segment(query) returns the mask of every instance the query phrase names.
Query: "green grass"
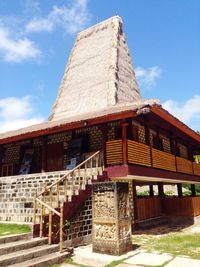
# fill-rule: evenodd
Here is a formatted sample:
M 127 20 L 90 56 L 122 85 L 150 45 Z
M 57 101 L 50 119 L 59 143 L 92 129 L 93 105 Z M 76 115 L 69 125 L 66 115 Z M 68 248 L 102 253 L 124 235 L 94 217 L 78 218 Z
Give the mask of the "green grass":
M 169 234 L 160 236 L 146 235 L 141 235 L 133 236 L 133 243 L 136 244 L 140 245 L 141 248 L 144 249 L 149 252 L 156 251 L 160 252 L 161 253 L 167 253 L 171 254 L 175 256 L 179 255 L 183 255 L 188 256 L 194 259 L 200 259 L 200 235 L 196 234 L 182 233 L 171 233 Z
M 75 262 L 73 262 L 75 261 L 71 258 L 67 259 L 63 262 L 66 263 L 76 266 L 83 267 L 92 267 L 92 266 L 80 264 Z
M 26 225 L 13 224 L 9 224 L 3 223 L 4 224 L 0 224 L 0 236 L 4 236 L 14 234 L 28 233 L 32 231 L 31 230 L 30 226 Z

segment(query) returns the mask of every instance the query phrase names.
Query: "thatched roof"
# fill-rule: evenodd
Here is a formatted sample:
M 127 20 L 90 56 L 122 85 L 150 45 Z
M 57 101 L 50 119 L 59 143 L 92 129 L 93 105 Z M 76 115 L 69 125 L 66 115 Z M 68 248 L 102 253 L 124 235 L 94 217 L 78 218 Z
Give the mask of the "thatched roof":
M 99 110 L 104 109 L 123 104 L 126 105 L 129 103 L 141 102 L 141 95 L 136 81 L 129 50 L 127 46 L 125 35 L 122 28 L 122 22 L 120 16 L 115 16 L 88 29 L 79 33 L 77 37 L 68 62 L 58 94 L 57 98 L 53 107 L 49 121 L 52 121 L 64 118 L 95 112 Z
M 52 112 L 47 122 L 35 125 L 14 131 L 0 134 L 0 140 L 4 140 L 18 136 L 24 136 L 34 132 L 37 133 L 49 129 L 57 127 L 74 122 L 82 121 L 120 112 L 137 110 L 147 105 L 152 105 L 159 102 L 156 100 L 142 100 L 139 89 L 136 81 L 131 59 L 125 36 L 123 32 L 121 17 L 115 16 L 107 20 L 81 32 L 77 36 L 76 40 L 67 64 L 55 104 L 53 105 Z

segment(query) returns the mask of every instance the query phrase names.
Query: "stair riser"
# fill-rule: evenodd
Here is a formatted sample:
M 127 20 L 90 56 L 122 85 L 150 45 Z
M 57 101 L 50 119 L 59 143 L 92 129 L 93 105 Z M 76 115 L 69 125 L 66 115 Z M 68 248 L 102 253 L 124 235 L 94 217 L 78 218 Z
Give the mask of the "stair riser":
M 0 255 L 5 255 L 9 253 L 11 253 L 22 250 L 32 248 L 38 246 L 44 245 L 48 243 L 48 240 L 46 239 L 41 239 L 39 240 L 34 240 L 30 243 L 31 242 L 25 242 L 22 244 L 17 244 L 14 246 L 2 248 L 0 250 Z
M 31 237 L 33 235 L 30 233 L 28 234 L 24 234 L 9 236 L 1 237 L 0 240 L 0 244 L 8 243 L 22 240 L 25 240 Z
M 49 267 L 53 265 L 53 264 L 57 264 L 61 263 L 66 259 L 66 255 L 64 255 L 60 254 L 59 256 L 55 256 L 55 258 L 53 259 L 48 260 L 38 263 L 28 265 L 24 266 L 22 264 L 22 267 Z
M 49 246 L 51 247 L 43 249 L 42 249 L 39 251 L 34 251 L 24 255 L 23 256 L 19 255 L 19 256 L 17 255 L 11 258 L 3 260 L 0 260 L 0 265 L 1 267 L 5 267 L 14 264 L 19 263 L 35 258 L 43 256 L 51 253 L 59 251 L 58 250 L 58 246 L 54 247 Z

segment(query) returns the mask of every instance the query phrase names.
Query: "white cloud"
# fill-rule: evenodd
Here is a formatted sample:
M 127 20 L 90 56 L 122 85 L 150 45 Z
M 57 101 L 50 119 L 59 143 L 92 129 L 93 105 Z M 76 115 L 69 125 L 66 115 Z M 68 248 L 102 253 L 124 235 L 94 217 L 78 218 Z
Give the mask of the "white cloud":
M 26 38 L 20 38 L 16 39 L 12 38 L 10 32 L 5 27 L 1 26 L 0 27 L 0 52 L 2 55 L 5 61 L 12 62 L 20 62 L 23 60 L 29 60 L 27 59 L 38 60 L 41 56 L 41 52 L 36 46 L 33 42 Z
M 90 14 L 87 8 L 88 0 L 76 0 L 74 4 L 70 7 L 62 6 L 63 7 L 53 6 L 53 7 L 46 18 L 39 17 L 35 17 L 31 20 L 30 20 L 26 26 L 26 32 L 40 32 L 45 31 L 49 32 L 53 31 L 56 27 L 61 27 L 65 30 L 64 31 L 70 34 L 73 34 L 81 30 L 88 21 L 90 17 Z
M 191 125 L 192 127 L 192 122 L 193 122 L 198 119 L 199 121 L 200 117 L 200 95 L 195 95 L 189 99 L 184 103 L 179 103 L 170 99 L 170 100 L 165 101 L 162 105 L 162 106 L 176 117 L 185 123 Z
M 33 100 L 31 96 L 27 96 L 20 98 L 12 97 L 0 99 L 0 133 L 5 132 L 7 131 L 19 129 L 28 126 L 42 122 L 44 119 L 40 116 L 36 114 L 35 114 L 32 100 Z
M 155 83 L 156 79 L 160 76 L 161 72 L 161 70 L 158 66 L 154 66 L 147 69 L 143 69 L 145 68 L 139 67 L 135 68 L 135 74 L 138 81 L 140 85 L 145 87 L 148 88 L 149 88 L 155 85 Z

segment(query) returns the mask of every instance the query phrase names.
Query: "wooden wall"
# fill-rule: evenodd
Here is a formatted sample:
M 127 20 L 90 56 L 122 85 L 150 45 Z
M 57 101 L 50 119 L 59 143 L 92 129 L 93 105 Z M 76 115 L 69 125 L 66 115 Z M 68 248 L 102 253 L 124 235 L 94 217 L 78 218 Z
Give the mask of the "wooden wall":
M 164 197 L 162 201 L 163 205 L 163 210 L 166 215 L 173 216 L 190 216 L 194 217 L 200 215 L 200 197 L 166 197 L 165 199 Z
M 155 197 L 149 198 L 150 197 L 146 198 L 137 198 L 137 220 L 143 220 L 155 217 L 161 216 L 162 212 L 161 211 L 161 198 L 159 197 Z
M 200 197 L 165 197 L 161 199 L 160 197 L 148 197 L 146 198 L 137 198 L 137 220 L 143 220 L 151 218 L 161 216 L 163 212 L 163 214 L 169 216 L 183 216 L 194 217 L 200 215 Z

